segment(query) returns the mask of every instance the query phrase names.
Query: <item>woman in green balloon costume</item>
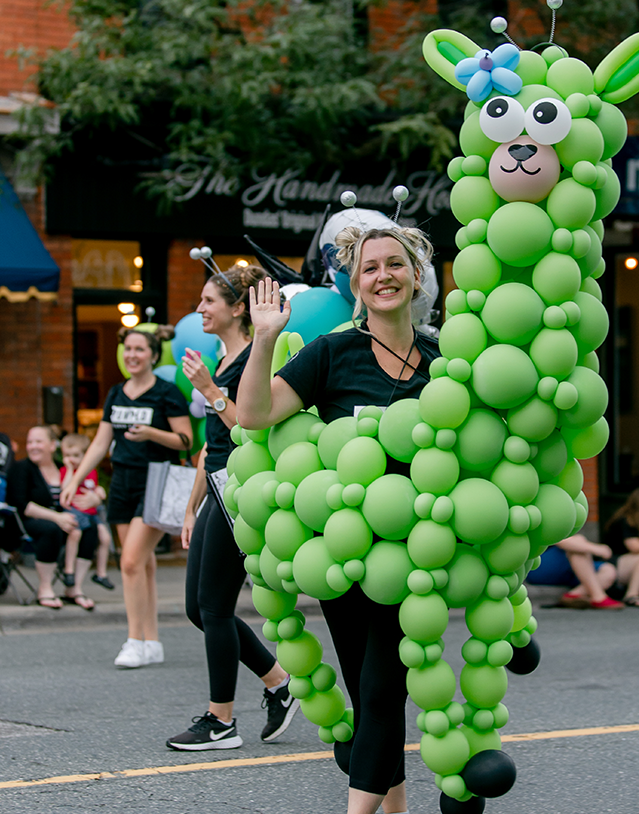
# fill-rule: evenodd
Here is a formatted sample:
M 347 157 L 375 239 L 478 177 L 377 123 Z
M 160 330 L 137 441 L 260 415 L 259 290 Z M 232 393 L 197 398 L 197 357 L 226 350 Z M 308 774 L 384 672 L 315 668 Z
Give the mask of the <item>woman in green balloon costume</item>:
M 535 668 L 540 654 L 532 636 L 537 626 L 523 580 L 547 547 L 579 531 L 588 515 L 580 460 L 599 454 L 607 440 L 607 394 L 595 353 L 607 334 L 608 320 L 597 279 L 603 274 L 603 219 L 615 209 L 620 187 L 610 161 L 626 141 L 626 121 L 616 105 L 639 91 L 639 33 L 616 47 L 594 71 L 556 45 L 545 43 L 540 50 L 521 51 L 512 43 L 485 51 L 459 32 L 440 30 L 427 35 L 423 51 L 428 64 L 469 99 L 460 136 L 462 155 L 450 163 L 452 211 L 461 223 L 453 272 L 457 288 L 448 295 L 439 356 L 429 365 L 430 382 L 407 397 L 401 385 L 416 364 L 408 327 L 408 283 L 389 268 L 393 284 L 381 279 L 369 288 L 365 264 L 352 263 L 353 283 L 368 310 L 368 327 L 398 358 L 371 341 L 366 363 L 359 363 L 341 385 L 349 395 L 377 364 L 398 382 L 392 398 L 350 399 L 343 414 L 295 412 L 319 399 L 342 403 L 323 384 L 336 370 L 332 337 L 319 339 L 323 350 L 309 367 L 318 385 L 298 392 L 303 377 L 287 377 L 287 366 L 269 383 L 271 345 L 287 321 L 269 289 L 259 292 L 255 307 L 271 315 L 271 328 L 256 331 L 252 373 L 238 399 L 239 422 L 257 429 L 232 432 L 239 447 L 230 458 L 225 503 L 236 518 L 235 535 L 255 584 L 254 601 L 283 668 L 292 674 L 290 690 L 325 742 L 336 743 L 336 758 L 352 774 L 349 813 L 374 811 L 385 788 L 366 788 L 353 774 L 362 720 L 346 708 L 332 668 L 322 662 L 322 648 L 295 607 L 296 593 L 304 592 L 336 605 L 357 592 L 398 616 L 402 635 L 398 648 L 410 696 L 420 708 L 421 757 L 435 775 L 443 814 L 480 814 L 487 798 L 505 794 L 516 780 L 513 761 L 502 752 L 498 730 L 508 722 L 506 669 L 523 674 Z M 465 663 L 458 680 L 443 656 L 449 608 L 464 608 L 469 637 L 461 650 Z M 404 799 L 392 791 L 383 803 L 385 812 L 403 811 Z M 383 244 L 386 238 L 365 241 L 362 261 Z M 496 18 L 492 30 L 505 31 L 505 20 Z M 454 701 L 458 688 L 465 703 Z M 554 10 L 561 0 L 547 0 Z

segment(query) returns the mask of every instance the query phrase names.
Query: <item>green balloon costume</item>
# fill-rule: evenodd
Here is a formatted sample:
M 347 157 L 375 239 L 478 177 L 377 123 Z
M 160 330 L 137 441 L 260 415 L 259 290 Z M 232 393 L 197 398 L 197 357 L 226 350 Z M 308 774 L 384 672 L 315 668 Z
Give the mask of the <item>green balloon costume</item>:
M 332 667 L 322 662 L 322 647 L 295 606 L 300 591 L 321 599 L 340 596 L 356 581 L 374 602 L 397 605 L 403 634 L 399 656 L 406 667 L 408 692 L 420 708 L 421 754 L 442 793 L 442 812 L 482 812 L 485 798 L 504 794 L 515 780 L 513 763 L 502 754 L 498 730 L 508 722 L 506 667 L 519 674 L 532 671 L 539 659 L 533 636 L 537 626 L 523 581 L 547 547 L 579 530 L 588 516 L 580 460 L 597 455 L 607 443 L 606 393 L 595 352 L 607 335 L 608 319 L 597 280 L 604 272 L 602 219 L 613 211 L 621 190 L 610 160 L 623 146 L 627 132 L 624 116 L 615 105 L 639 91 L 639 33 L 617 46 L 594 72 L 553 44 L 539 53 L 502 45 L 491 54 L 458 32 L 438 29 L 425 37 L 424 56 L 430 67 L 471 99 L 459 138 L 463 155 L 450 161 L 452 211 L 461 223 L 453 272 L 458 289 L 448 295 L 438 357 L 419 399 L 396 402 L 384 412 L 373 406 L 326 425 L 312 414 L 301 412 L 267 432 L 236 429 L 224 502 L 236 521 L 235 536 L 255 585 L 252 593 L 268 639 L 277 643 L 278 661 L 293 677 L 289 688 L 325 743 L 350 740 L 354 725 Z M 465 608 L 468 633 L 459 682 L 443 656 L 449 608 Z M 386 473 L 388 457 L 410 464 L 410 478 Z M 466 701 L 463 705 L 453 700 L 458 685 Z

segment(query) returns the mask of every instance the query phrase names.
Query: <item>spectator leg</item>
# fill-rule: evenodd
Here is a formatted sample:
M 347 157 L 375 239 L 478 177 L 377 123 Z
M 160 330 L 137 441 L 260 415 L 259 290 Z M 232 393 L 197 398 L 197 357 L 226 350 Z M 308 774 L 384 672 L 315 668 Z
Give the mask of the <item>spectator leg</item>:
M 56 563 L 46 563 L 36 560 L 35 564 L 39 582 L 38 589 L 38 598 L 42 598 L 56 596 L 53 587 L 53 580 L 56 568 Z
M 586 553 L 577 553 L 567 551 L 566 554 L 568 558 L 572 569 L 581 584 L 570 593 L 578 593 L 581 585 L 591 601 L 598 602 L 602 601 L 606 598 L 606 594 L 598 578 L 594 568 L 592 556 Z M 603 565 L 601 570 L 605 569 L 604 576 L 607 580 L 609 576 L 608 570 Z M 607 587 L 614 582 L 614 574 L 611 582 L 609 582 Z M 614 571 L 614 566 L 609 567 Z
M 618 562 L 619 581 L 627 586 L 625 598 L 632 596 L 639 596 L 639 554 L 629 554 L 621 555 Z
M 75 529 L 67 535 L 65 547 L 65 559 L 64 572 L 67 574 L 73 574 L 75 571 L 75 567 L 80 539 L 82 535 L 82 531 L 79 529 Z

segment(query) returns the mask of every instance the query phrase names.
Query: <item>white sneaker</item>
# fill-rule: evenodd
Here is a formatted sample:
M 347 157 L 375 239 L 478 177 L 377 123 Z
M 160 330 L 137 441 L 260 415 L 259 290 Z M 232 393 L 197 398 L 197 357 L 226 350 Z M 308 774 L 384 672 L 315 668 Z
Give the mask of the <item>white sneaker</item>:
M 122 668 L 137 668 L 146 664 L 145 657 L 144 642 L 140 640 L 129 638 L 124 644 L 114 662 L 115 666 Z
M 156 664 L 164 663 L 164 650 L 161 642 L 152 640 L 146 640 L 144 643 L 144 658 L 143 665 Z

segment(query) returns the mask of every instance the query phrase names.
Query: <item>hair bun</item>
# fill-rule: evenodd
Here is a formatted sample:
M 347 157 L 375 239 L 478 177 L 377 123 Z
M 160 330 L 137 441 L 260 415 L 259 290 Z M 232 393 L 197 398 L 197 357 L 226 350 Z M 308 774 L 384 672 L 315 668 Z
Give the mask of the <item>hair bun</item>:
M 168 324 L 166 325 L 158 325 L 153 333 L 159 341 L 167 341 L 173 339 L 175 336 L 175 329 L 173 325 Z

